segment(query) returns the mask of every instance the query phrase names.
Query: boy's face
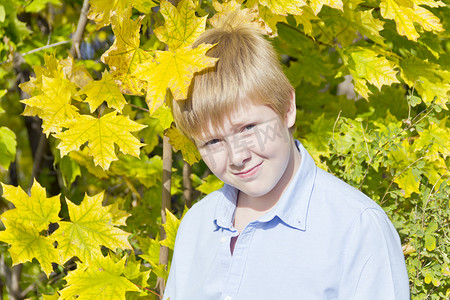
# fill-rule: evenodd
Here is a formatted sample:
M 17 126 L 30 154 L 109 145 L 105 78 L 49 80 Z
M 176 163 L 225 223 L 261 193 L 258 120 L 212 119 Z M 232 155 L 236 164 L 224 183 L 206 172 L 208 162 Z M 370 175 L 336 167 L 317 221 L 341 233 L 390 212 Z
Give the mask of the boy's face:
M 202 139 L 196 139 L 196 143 L 203 159 L 213 173 L 224 182 L 235 187 L 242 192 L 252 197 L 257 197 L 265 195 L 271 191 L 278 185 L 287 185 L 293 175 L 286 175 L 286 168 L 292 161 L 294 144 L 288 128 L 295 123 L 295 102 L 287 113 L 285 119 L 280 118 L 277 113 L 267 106 L 259 104 L 249 103 L 233 112 L 225 121 L 221 129 L 216 129 L 209 125 L 204 129 Z

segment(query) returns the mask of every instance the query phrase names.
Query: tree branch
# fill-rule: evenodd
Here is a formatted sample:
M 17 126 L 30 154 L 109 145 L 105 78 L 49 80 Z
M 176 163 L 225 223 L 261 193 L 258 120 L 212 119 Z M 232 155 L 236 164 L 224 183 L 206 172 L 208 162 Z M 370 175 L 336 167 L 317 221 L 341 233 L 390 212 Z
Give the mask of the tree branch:
M 22 54 L 18 53 L 15 54 L 22 57 L 36 52 L 37 52 L 54 47 L 70 43 L 72 41 L 62 41 L 60 42 L 59 42 L 51 44 L 41 47 L 34 49 Z M 12 59 L 8 59 L 0 63 L 0 65 L 7 63 L 12 62 Z
M 185 204 L 189 209 L 192 205 L 192 191 L 193 193 L 192 187 L 192 183 L 190 177 L 192 171 L 191 170 L 191 166 L 185 161 L 184 160 L 183 171 L 183 185 L 184 189 L 183 193 L 185 201 Z
M 172 158 L 172 147 L 169 142 L 169 138 L 165 135 L 163 138 L 163 163 L 162 186 L 162 192 L 161 215 L 161 224 L 166 224 L 166 209 L 171 210 L 171 180 Z M 169 249 L 164 246 L 160 246 L 160 252 L 159 263 L 163 265 L 167 265 L 169 256 Z M 164 278 L 158 277 L 157 282 L 157 287 L 161 295 L 165 294 L 164 293 L 165 287 L 165 282 Z M 161 226 L 160 234 L 162 240 L 166 238 L 166 234 L 163 227 Z
M 70 52 L 74 58 L 79 58 L 81 57 L 80 48 L 81 42 L 83 35 L 84 30 L 88 21 L 87 16 L 89 9 L 89 0 L 84 0 L 77 27 L 76 31 L 73 36 L 72 41 L 72 46 L 70 50 Z

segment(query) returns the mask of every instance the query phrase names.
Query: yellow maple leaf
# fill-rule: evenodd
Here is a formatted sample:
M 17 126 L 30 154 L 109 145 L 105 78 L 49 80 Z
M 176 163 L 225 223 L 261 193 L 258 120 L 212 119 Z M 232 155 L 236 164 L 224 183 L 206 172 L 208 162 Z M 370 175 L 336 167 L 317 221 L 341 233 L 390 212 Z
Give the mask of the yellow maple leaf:
M 10 254 L 13 261 L 13 265 L 30 261 L 32 261 L 34 257 L 38 260 L 42 268 L 48 277 L 52 271 L 52 262 L 59 262 L 58 252 L 53 245 L 54 239 L 40 235 L 38 232 L 27 226 L 19 222 L 9 220 L 5 220 L 3 223 L 7 229 L 0 232 L 0 240 L 12 245 L 9 249 Z
M 20 101 L 33 109 L 31 110 L 26 110 L 25 115 L 36 114 L 43 120 L 42 128 L 43 126 L 43 132 L 47 134 L 47 136 L 51 133 L 59 132 L 61 129 L 61 123 L 71 119 L 79 117 L 78 110 L 75 106 L 71 105 L 71 98 L 75 91 L 75 85 L 68 80 L 63 78 L 50 78 L 43 75 L 42 78 L 42 88 L 41 93 L 42 94 Z
M 116 38 L 113 44 L 101 57 L 101 61 L 109 65 L 111 69 L 111 76 L 120 83 L 120 87 L 124 93 L 140 95 L 144 84 L 140 79 L 133 76 L 133 74 L 137 66 L 149 60 L 151 56 L 149 53 L 139 48 L 140 40 L 140 29 L 143 16 L 139 17 L 134 21 L 127 17 L 123 18 L 112 16 L 111 20 L 112 24 L 112 28 Z
M 110 207 L 102 205 L 104 194 L 103 192 L 91 197 L 85 195 L 85 197 L 79 206 L 67 201 L 70 222 L 59 222 L 60 227 L 55 232 L 52 237 L 58 241 L 58 250 L 60 257 L 59 263 L 63 264 L 69 259 L 75 256 L 79 258 L 83 263 L 87 263 L 102 256 L 101 251 L 101 245 L 114 250 L 117 248 L 128 249 L 132 249 L 127 239 L 130 234 L 114 226 L 123 224 L 121 222 L 115 223 L 113 217 L 110 212 Z
M 195 144 L 188 138 L 184 135 L 175 127 L 172 127 L 167 130 L 166 135 L 169 139 L 170 143 L 176 151 L 181 150 L 184 160 L 191 165 L 194 163 L 198 162 L 201 158 L 200 154 Z
M 49 223 L 60 221 L 58 216 L 60 209 L 60 204 L 59 195 L 49 198 L 46 197 L 46 190 L 36 181 L 34 181 L 31 190 L 31 195 L 29 196 L 19 187 L 15 187 L 11 185 L 2 184 L 3 190 L 3 197 L 14 204 L 15 208 L 7 211 L 2 214 L 2 221 L 6 219 L 13 221 L 14 220 L 19 221 L 27 226 L 32 226 L 39 232 L 48 228 Z
M 81 146 L 87 142 L 88 154 L 93 157 L 95 165 L 99 165 L 105 170 L 109 168 L 111 162 L 117 159 L 114 144 L 116 144 L 122 153 L 139 157 L 140 147 L 144 145 L 135 137 L 130 133 L 147 127 L 129 119 L 128 117 L 112 112 L 99 118 L 95 118 L 88 115 L 82 115 L 77 119 L 69 121 L 62 125 L 69 129 L 54 136 L 60 140 L 58 147 L 61 151 L 61 155 L 65 155 L 71 151 L 78 150 Z
M 401 35 L 405 36 L 409 39 L 415 41 L 420 37 L 419 33 L 415 29 L 414 23 L 419 24 L 425 31 L 435 31 L 439 32 L 445 30 L 437 17 L 428 10 L 418 5 L 423 4 L 428 5 L 430 1 L 425 2 L 420 0 L 416 1 L 410 0 L 381 0 L 380 7 L 383 18 L 394 20 L 396 24 L 397 32 Z M 437 1 L 434 6 L 440 5 Z
M 122 18 L 126 18 L 127 15 L 135 1 L 125 0 L 107 0 L 109 1 L 101 0 L 89 0 L 90 7 L 89 12 L 87 17 L 92 20 L 97 24 L 97 30 L 105 26 L 109 25 L 111 20 L 112 16 L 119 16 Z
M 67 58 L 59 61 L 59 65 L 61 68 L 65 78 L 76 84 L 80 89 L 93 80 L 92 76 L 90 75 L 85 66 L 77 66 L 72 56 L 70 54 Z
M 216 0 L 214 0 L 212 4 L 216 12 L 208 21 L 212 26 L 217 28 L 223 26 L 226 19 L 228 23 L 229 22 L 228 18 L 230 14 L 234 14 L 233 19 L 240 23 L 238 24 L 246 23 L 251 24 L 265 32 L 266 34 L 271 35 L 275 30 L 276 32 L 276 27 L 270 26 L 275 24 L 267 24 L 264 17 L 261 14 L 258 9 L 259 5 L 256 3 L 247 3 L 248 8 L 246 8 L 238 2 L 234 0 L 226 1 L 222 3 Z M 275 18 L 283 19 L 285 17 L 275 15 L 270 12 Z M 263 6 L 260 7 L 269 11 L 270 11 L 267 7 Z
M 116 263 L 109 256 L 107 257 L 100 257 L 88 264 L 84 263 L 78 264 L 77 269 L 71 272 L 64 278 L 67 282 L 67 286 L 59 292 L 61 296 L 61 299 L 72 299 L 78 296 L 78 299 L 126 299 L 125 295 L 127 291 L 139 291 L 138 287 L 122 275 L 125 273 L 125 262 L 126 256 Z
M 302 24 L 304 29 L 304 32 L 308 35 L 312 36 L 313 35 L 313 31 L 312 27 L 311 20 L 319 20 L 319 19 L 310 7 L 303 7 L 303 14 L 299 15 L 296 15 L 295 18 L 298 24 Z
M 276 24 L 279 22 L 286 22 L 286 17 L 281 15 L 278 15 L 272 12 L 268 7 L 261 5 L 259 5 L 257 10 L 260 17 L 260 19 L 263 23 L 264 29 L 270 37 L 271 36 L 276 36 L 277 32 L 277 29 Z
M 394 83 L 400 83 L 396 76 L 399 71 L 393 70 L 396 66 L 394 62 L 388 60 L 384 57 L 380 55 L 376 52 L 369 49 L 357 47 L 350 51 L 350 55 L 354 63 L 355 67 L 352 74 L 359 78 L 364 78 L 368 82 L 375 86 L 380 90 L 383 85 L 391 85 Z
M 259 3 L 269 8 L 274 14 L 278 15 L 287 16 L 287 14 L 298 15 L 302 14 L 303 11 L 302 11 L 301 7 L 307 5 L 305 1 L 301 0 L 259 0 Z
M 148 61 L 138 66 L 134 76 L 141 78 L 147 82 L 147 94 L 146 99 L 151 114 L 164 103 L 167 88 L 169 87 L 175 100 L 184 99 L 187 97 L 188 88 L 191 82 L 194 73 L 198 72 L 205 68 L 214 66 L 217 59 L 204 55 L 213 45 L 202 44 L 192 50 L 191 46 L 180 48 L 174 51 L 157 51 L 155 57 L 154 61 Z
M 320 12 L 323 6 L 324 5 L 343 11 L 343 1 L 341 0 L 311 0 L 310 2 L 310 6 L 316 16 L 319 12 Z
M 339 51 L 353 78 L 353 82 L 355 87 L 355 91 L 367 100 L 371 92 L 367 86 L 367 83 L 372 84 L 380 90 L 383 85 L 391 85 L 394 83 L 400 83 L 396 76 L 398 72 L 394 69 L 397 67 L 394 62 L 388 60 L 379 53 L 374 50 L 360 47 L 352 47 L 343 51 Z
M 173 50 L 191 45 L 205 29 L 206 20 L 207 16 L 203 17 L 197 17 L 195 14 L 195 6 L 192 0 L 185 0 L 180 2 L 176 9 L 170 2 L 163 0 L 160 5 L 160 11 L 165 20 L 165 24 L 155 29 L 154 31 L 159 40 L 167 44 L 170 50 Z
M 85 101 L 89 103 L 91 113 L 97 109 L 104 101 L 108 104 L 108 106 L 115 109 L 120 112 L 121 112 L 126 103 L 126 101 L 117 85 L 107 70 L 106 69 L 103 73 L 102 79 L 98 81 L 92 81 L 89 83 L 79 91 L 79 94 L 86 94 L 87 96 Z
M 29 197 L 20 187 L 2 184 L 3 190 L 3 197 L 14 204 L 15 208 L 7 211 L 1 215 L 1 219 L 6 228 L 6 230 L 0 232 L 0 240 L 12 245 L 9 250 L 14 265 L 30 261 L 35 258 L 39 261 L 44 272 L 48 275 L 52 272 L 52 262 L 58 262 L 58 254 L 53 245 L 53 239 L 40 234 L 40 232 L 47 229 L 50 223 L 59 221 L 58 214 L 60 210 L 60 204 L 59 195 L 47 199 L 45 189 L 35 180 Z

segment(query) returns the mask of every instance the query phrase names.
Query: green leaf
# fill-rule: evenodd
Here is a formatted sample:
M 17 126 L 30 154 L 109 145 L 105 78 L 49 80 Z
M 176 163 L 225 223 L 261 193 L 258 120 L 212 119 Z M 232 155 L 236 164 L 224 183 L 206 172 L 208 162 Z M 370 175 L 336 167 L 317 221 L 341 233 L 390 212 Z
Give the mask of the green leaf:
M 166 239 L 165 239 L 161 241 L 161 245 L 165 246 L 173 250 L 175 245 L 175 240 L 177 231 L 180 224 L 180 220 L 175 217 L 170 211 L 166 209 L 166 222 L 163 226 L 166 234 Z
M 448 95 L 450 92 L 450 72 L 442 68 L 443 67 L 425 60 L 421 60 L 416 57 L 411 58 L 400 61 L 401 72 L 401 76 L 407 85 L 414 87 L 421 96 L 425 103 L 430 104 L 433 100 L 438 105 L 445 109 L 447 108 L 446 104 L 448 100 Z
M 51 4 L 57 6 L 61 5 L 60 0 L 33 0 L 25 7 L 25 11 L 31 13 L 35 12 L 39 12 L 43 10 L 47 5 L 47 4 Z
M 5 9 L 3 5 L 0 5 L 0 22 L 2 22 L 2 24 L 5 20 L 6 12 L 5 14 Z
M 6 127 L 0 127 L 0 165 L 7 170 L 8 170 L 10 164 L 15 160 L 16 152 L 16 145 L 17 147 L 16 137 L 15 133 L 13 131 Z
M 159 237 L 154 238 L 156 239 L 146 238 L 139 238 L 139 243 L 141 247 L 141 249 L 144 253 L 139 255 L 139 256 L 147 261 L 153 266 L 159 264 L 160 248 L 160 242 Z
M 224 183 L 214 175 L 212 174 L 211 174 L 201 180 L 201 184 L 195 189 L 205 194 L 208 194 L 216 190 L 220 189 L 223 185 Z
M 64 183 L 66 187 L 70 187 L 73 182 L 75 181 L 76 177 L 81 176 L 81 174 L 80 165 L 78 164 L 72 159 L 68 156 L 63 156 L 60 161 L 59 166 L 60 166 L 61 174 L 63 175 Z
M 161 157 L 156 155 L 150 158 L 144 155 L 140 157 L 142 158 L 137 158 L 129 156 L 120 156 L 119 160 L 114 162 L 111 166 L 111 171 L 116 174 L 136 179 L 141 183 L 147 188 L 160 184 L 162 180 L 162 161 Z
M 433 235 L 429 234 L 425 234 L 425 246 L 428 251 L 433 251 L 436 247 L 436 239 Z
M 163 104 L 151 115 L 154 118 L 158 119 L 160 124 L 163 129 L 164 130 L 170 128 L 172 123 L 174 122 L 173 116 L 170 108 Z
M 79 264 L 76 270 L 70 272 L 65 278 L 67 286 L 60 291 L 61 299 L 71 299 L 74 297 L 78 296 L 77 299 L 125 299 L 125 293 L 128 291 L 140 291 L 136 286 L 122 275 L 125 270 L 125 257 L 115 264 L 110 257 L 97 257 L 96 259 L 88 264 L 84 263 Z

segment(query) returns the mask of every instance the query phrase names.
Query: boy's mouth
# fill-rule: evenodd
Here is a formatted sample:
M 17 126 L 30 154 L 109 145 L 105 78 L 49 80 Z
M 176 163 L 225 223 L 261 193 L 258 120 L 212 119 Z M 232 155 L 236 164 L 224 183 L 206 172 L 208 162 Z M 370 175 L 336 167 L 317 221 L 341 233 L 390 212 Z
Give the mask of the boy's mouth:
M 260 166 L 261 166 L 263 162 L 260 162 L 260 163 L 249 169 L 241 172 L 234 173 L 234 175 L 235 175 L 242 178 L 247 178 L 252 176 L 258 171 Z

